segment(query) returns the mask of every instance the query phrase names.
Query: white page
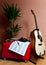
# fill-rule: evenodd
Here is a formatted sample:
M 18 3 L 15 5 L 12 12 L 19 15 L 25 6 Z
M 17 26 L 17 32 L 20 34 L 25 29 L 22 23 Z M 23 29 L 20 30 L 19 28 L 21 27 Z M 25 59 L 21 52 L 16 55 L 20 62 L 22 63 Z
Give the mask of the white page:
M 27 42 L 15 41 L 13 42 L 12 42 L 9 48 L 9 50 L 10 50 L 19 54 L 23 56 L 25 55 L 27 49 L 29 44 L 31 43 L 27 41 Z

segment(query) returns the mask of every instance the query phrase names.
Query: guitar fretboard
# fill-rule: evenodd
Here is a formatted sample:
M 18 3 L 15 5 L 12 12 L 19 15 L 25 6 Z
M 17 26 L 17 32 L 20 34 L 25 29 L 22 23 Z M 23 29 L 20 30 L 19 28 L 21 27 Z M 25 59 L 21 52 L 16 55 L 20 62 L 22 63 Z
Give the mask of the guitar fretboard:
M 36 21 L 36 16 L 33 10 L 31 10 L 31 11 L 34 16 L 35 21 L 36 29 L 38 29 L 37 20 Z

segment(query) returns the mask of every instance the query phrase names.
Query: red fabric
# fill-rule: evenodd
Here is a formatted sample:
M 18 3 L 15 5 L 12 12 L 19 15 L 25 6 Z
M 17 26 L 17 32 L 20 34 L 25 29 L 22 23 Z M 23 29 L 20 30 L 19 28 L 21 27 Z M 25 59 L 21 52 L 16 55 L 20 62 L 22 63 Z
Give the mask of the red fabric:
M 31 48 L 31 44 L 30 43 L 26 51 L 25 56 L 22 56 L 9 50 L 8 49 L 11 43 L 12 42 L 4 42 L 2 48 L 2 58 L 10 58 L 23 60 L 29 60 Z

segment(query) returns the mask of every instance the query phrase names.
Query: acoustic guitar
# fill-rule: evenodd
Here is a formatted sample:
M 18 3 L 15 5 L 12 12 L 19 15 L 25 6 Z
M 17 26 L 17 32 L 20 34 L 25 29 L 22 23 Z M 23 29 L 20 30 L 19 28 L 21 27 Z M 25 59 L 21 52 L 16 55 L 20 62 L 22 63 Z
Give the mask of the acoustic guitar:
M 45 54 L 45 47 L 42 37 L 42 35 L 38 27 L 37 23 L 36 16 L 33 10 L 31 10 L 32 15 L 33 14 L 35 21 L 36 29 L 35 29 L 30 33 L 30 37 L 32 46 L 32 53 L 36 56 L 41 56 Z

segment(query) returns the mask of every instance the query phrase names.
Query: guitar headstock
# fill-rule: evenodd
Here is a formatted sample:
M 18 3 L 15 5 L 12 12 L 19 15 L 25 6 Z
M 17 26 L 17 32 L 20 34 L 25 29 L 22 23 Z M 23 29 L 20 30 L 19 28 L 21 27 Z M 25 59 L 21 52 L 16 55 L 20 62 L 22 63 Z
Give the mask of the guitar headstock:
M 34 14 L 34 11 L 31 9 L 32 14 Z
M 31 12 L 35 17 L 35 14 L 33 10 L 31 8 Z

